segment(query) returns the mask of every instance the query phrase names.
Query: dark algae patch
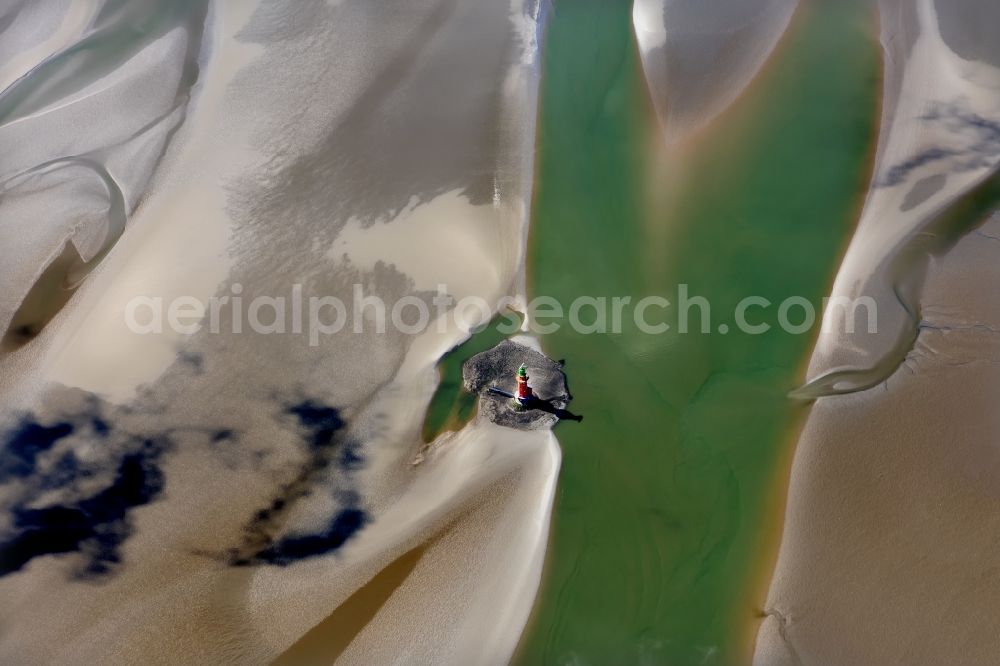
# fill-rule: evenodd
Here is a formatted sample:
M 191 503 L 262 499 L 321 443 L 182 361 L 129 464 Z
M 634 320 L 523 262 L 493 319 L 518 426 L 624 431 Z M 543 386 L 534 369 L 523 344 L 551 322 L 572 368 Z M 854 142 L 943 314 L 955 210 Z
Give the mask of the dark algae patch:
M 545 42 L 534 205 L 529 252 L 529 296 L 555 296 L 567 307 L 578 296 L 662 296 L 676 304 L 679 284 L 711 304 L 709 333 L 700 333 L 700 309 L 691 308 L 692 332 L 679 334 L 677 308 L 650 310 L 673 328 L 660 336 L 640 332 L 628 316 L 620 334 L 582 335 L 564 326 L 541 342 L 572 362 L 574 408 L 587 415 L 583 425 L 558 432 L 564 455 L 542 588 L 515 661 L 524 664 L 591 663 L 726 664 L 747 662 L 759 610 L 760 579 L 766 575 L 782 508 L 772 499 L 783 480 L 782 463 L 805 410 L 786 395 L 802 381 L 801 369 L 814 341 L 811 334 L 793 335 L 776 328 L 777 304 L 794 295 L 818 303 L 827 292 L 868 183 L 878 114 L 880 63 L 870 6 L 860 1 L 803 4 L 771 61 L 739 101 L 691 144 L 666 148 L 652 114 L 632 34 L 630 3 L 595 0 L 556 0 Z M 761 296 L 775 305 L 753 313 L 753 322 L 775 326 L 759 336 L 737 332 L 733 317 L 736 304 L 746 296 Z

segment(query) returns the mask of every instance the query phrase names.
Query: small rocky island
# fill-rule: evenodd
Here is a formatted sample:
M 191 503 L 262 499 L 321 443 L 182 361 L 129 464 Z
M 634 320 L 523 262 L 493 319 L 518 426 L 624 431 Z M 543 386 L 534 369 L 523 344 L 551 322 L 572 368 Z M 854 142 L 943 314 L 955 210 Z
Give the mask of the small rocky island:
M 562 363 L 554 361 L 534 349 L 508 339 L 494 348 L 470 358 L 463 366 L 463 377 L 465 388 L 472 393 L 480 395 L 479 414 L 500 425 L 525 430 L 534 430 L 552 427 L 562 419 L 579 421 L 583 419 L 565 410 L 571 400 Z M 512 398 L 516 390 L 518 371 L 523 365 L 526 369 L 532 396 L 523 407 Z M 489 389 L 498 389 L 508 395 L 494 393 Z

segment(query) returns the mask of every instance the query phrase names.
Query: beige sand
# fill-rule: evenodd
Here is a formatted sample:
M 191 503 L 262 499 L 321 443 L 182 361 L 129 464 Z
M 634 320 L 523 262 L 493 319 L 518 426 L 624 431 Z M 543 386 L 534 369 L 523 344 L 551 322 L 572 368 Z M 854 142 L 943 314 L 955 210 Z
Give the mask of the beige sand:
M 982 15 L 989 3 L 936 4 L 931 0 L 909 3 L 885 0 L 880 6 L 886 72 L 882 124 L 874 177 L 859 224 L 834 284 L 831 296 L 851 298 L 870 297 L 878 301 L 878 331 L 867 333 L 867 312 L 858 310 L 852 334 L 846 320 L 849 310 L 831 308 L 809 369 L 810 379 L 818 382 L 815 393 L 857 390 L 883 378 L 893 369 L 882 364 L 887 358 L 894 364 L 901 343 L 905 352 L 913 322 L 907 310 L 909 293 L 919 289 L 919 274 L 911 251 L 961 196 L 971 191 L 993 172 L 1000 157 L 996 139 L 979 121 L 994 122 L 1000 115 L 1000 53 L 995 48 L 990 60 L 971 61 L 961 58 L 943 39 L 938 26 L 938 14 L 969 16 Z M 977 39 L 971 34 L 961 45 L 992 44 L 987 38 Z
M 1000 120 L 1000 50 L 973 25 L 996 18 L 990 3 L 890 2 L 880 3 L 887 68 L 883 128 L 874 182 L 856 235 L 837 278 L 835 295 L 876 297 L 879 308 L 879 333 L 848 335 L 824 328 L 810 368 L 811 394 L 819 396 L 799 442 L 793 466 L 783 540 L 758 639 L 754 664 L 993 664 L 1000 649 L 995 620 L 1000 604 L 995 578 L 1000 559 L 995 547 L 1000 537 L 1000 499 L 996 474 L 1000 457 L 1000 417 L 994 406 L 1000 385 L 1000 308 L 996 298 L 999 219 L 995 216 L 949 248 L 945 238 L 932 238 L 933 259 L 918 251 L 921 234 L 997 167 L 998 152 L 975 119 Z
M 1000 557 L 995 548 L 1000 535 L 1000 448 L 1000 416 L 995 403 L 1000 384 L 1000 313 L 993 285 L 1000 283 L 997 239 L 972 233 L 933 269 L 922 299 L 926 323 L 908 360 L 883 385 L 861 393 L 821 399 L 814 408 L 795 457 L 784 538 L 757 647 L 755 664 L 991 664 L 1000 648 L 995 619 L 1000 600 L 996 577 Z M 981 233 L 995 236 L 1000 230 L 996 217 Z
M 730 0 L 710 2 L 695 0 L 634 0 L 633 21 L 645 76 L 668 143 L 678 142 L 708 123 L 734 102 L 764 64 L 787 27 L 797 6 L 797 0 Z
M 531 186 L 541 7 L 533 2 L 415 0 L 408 2 L 212 2 L 209 11 L 207 45 L 190 110 L 148 185 L 128 194 L 141 202 L 114 248 L 42 334 L 17 353 L 0 356 L 0 390 L 7 423 L 19 407 L 51 420 L 73 405 L 96 404 L 116 431 L 168 434 L 174 444 L 159 463 L 166 482 L 160 497 L 129 512 L 127 536 L 112 576 L 76 580 L 83 554 L 35 557 L 16 573 L 0 578 L 0 662 L 13 663 L 264 663 L 304 644 L 324 662 L 412 661 L 491 664 L 509 659 L 528 616 L 540 576 L 560 451 L 551 433 L 519 433 L 480 423 L 441 438 L 415 466 L 424 412 L 437 382 L 435 366 L 440 355 L 467 337 L 471 319 L 415 336 L 344 331 L 311 348 L 307 337 L 196 333 L 138 336 L 125 329 L 122 312 L 133 296 L 224 295 L 238 282 L 246 295 L 286 296 L 296 282 L 310 295 L 349 297 L 355 282 L 389 302 L 445 284 L 452 295 L 523 300 L 524 251 Z M 248 521 L 289 488 L 300 489 L 277 512 L 275 538 L 322 529 L 343 504 L 362 508 L 370 522 L 338 551 L 281 566 L 229 567 L 228 549 L 246 547 Z M 302 433 L 286 407 L 305 398 L 339 408 L 347 423 L 341 446 L 355 443 L 365 463 L 360 468 L 303 458 Z M 109 481 L 121 454 L 116 445 L 82 433 L 59 444 L 43 463 L 71 450 L 85 460 L 107 460 L 106 470 L 82 484 L 45 494 L 33 477 L 0 487 L 0 503 L 59 503 Z M 8 310 L 15 307 L 64 230 L 59 226 L 23 264 Z M 324 621 L 336 622 L 360 602 L 370 615 L 322 638 Z M 222 428 L 238 433 L 234 443 L 211 442 L 206 434 Z M 25 142 L 17 157 L 27 164 L 47 158 Z M 66 105 L 80 123 L 95 122 L 93 109 Z M 50 22 L 73 27 L 61 6 Z M 166 49 L 181 36 L 171 33 L 156 43 Z

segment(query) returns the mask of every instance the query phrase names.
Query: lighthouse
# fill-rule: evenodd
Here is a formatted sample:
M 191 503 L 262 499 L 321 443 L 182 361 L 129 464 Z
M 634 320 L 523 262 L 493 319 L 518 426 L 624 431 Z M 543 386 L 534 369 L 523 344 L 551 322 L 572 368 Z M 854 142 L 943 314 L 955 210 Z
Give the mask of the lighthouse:
M 516 388 L 515 399 L 520 406 L 526 406 L 533 398 L 532 390 L 528 385 L 528 377 L 526 367 L 523 363 L 519 369 L 516 376 L 517 387 Z

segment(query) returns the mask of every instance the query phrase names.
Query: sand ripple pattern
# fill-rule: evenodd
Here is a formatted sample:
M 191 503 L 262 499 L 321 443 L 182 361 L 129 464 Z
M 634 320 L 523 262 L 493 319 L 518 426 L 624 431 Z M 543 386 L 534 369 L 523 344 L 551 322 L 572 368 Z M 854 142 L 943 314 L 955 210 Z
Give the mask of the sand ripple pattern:
M 0 241 L 6 253 L 0 275 L 6 285 L 0 300 L 0 332 L 5 332 L 3 348 L 12 350 L 30 341 L 67 301 L 73 290 L 113 247 L 140 201 L 176 129 L 183 121 L 191 90 L 198 78 L 198 61 L 207 9 L 207 0 L 171 2 L 108 0 L 101 2 L 44 1 L 15 3 L 0 12 L 0 52 L 7 57 L 0 69 L 0 144 L 5 151 L 0 167 Z

